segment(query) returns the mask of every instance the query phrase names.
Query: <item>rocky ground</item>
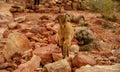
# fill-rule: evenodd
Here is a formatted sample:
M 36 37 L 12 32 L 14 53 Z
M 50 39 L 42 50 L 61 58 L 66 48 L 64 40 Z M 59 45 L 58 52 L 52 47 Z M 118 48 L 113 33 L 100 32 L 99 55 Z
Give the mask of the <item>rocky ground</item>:
M 35 10 L 25 10 L 25 13 L 20 10 L 17 11 L 13 9 L 12 9 L 10 13 L 11 5 L 7 4 L 0 4 L 1 5 L 0 14 L 0 72 L 120 72 L 120 24 L 115 22 L 107 21 L 103 19 L 102 20 L 101 14 L 97 13 L 93 13 L 85 10 L 86 11 L 76 10 L 60 10 L 56 7 L 50 8 L 43 6 L 42 5 Z M 62 54 L 61 49 L 58 45 L 56 36 L 59 26 L 59 24 L 55 19 L 60 12 L 64 12 L 64 11 L 71 15 L 75 17 L 82 15 L 85 17 L 85 20 L 88 24 L 87 29 L 91 30 L 93 32 L 94 40 L 88 47 L 89 48 L 91 48 L 87 51 L 83 51 L 84 46 L 86 45 L 79 45 L 77 40 L 74 35 L 74 37 L 72 41 L 72 44 L 70 48 L 70 53 L 68 58 L 64 59 L 62 59 Z M 81 27 L 81 25 L 73 22 L 72 24 L 75 32 Z M 110 26 L 105 27 L 106 24 Z

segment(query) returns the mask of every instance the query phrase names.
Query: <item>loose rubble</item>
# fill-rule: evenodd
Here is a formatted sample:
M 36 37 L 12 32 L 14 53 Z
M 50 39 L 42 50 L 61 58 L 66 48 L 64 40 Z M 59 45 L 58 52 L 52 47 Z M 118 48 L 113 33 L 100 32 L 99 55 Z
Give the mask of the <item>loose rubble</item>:
M 120 31 L 119 27 L 120 27 L 119 23 L 110 21 L 107 21 L 103 19 L 100 13 L 95 13 L 91 12 L 88 10 L 89 8 L 85 2 L 89 0 L 51 0 L 45 1 L 47 0 L 41 0 L 40 5 L 32 5 L 34 4 L 29 2 L 32 0 L 26 0 L 26 6 L 24 3 L 21 7 L 18 2 L 22 2 L 21 4 L 25 2 L 23 1 L 16 1 L 14 5 L 14 0 L 9 0 L 12 2 L 8 3 L 9 4 L 0 1 L 0 72 L 120 72 L 120 40 Z M 60 26 L 57 20 L 56 21 L 57 16 L 64 13 L 68 14 L 68 21 L 71 23 L 75 33 L 72 40 L 71 41 L 71 45 L 69 48 L 69 57 L 68 57 L 64 59 L 63 60 L 61 47 L 58 45 L 57 36 L 58 30 Z M 114 28 L 111 29 L 106 29 L 102 26 L 104 22 L 106 22 L 108 27 L 109 25 Z M 118 19 L 120 19 L 120 17 L 118 14 Z

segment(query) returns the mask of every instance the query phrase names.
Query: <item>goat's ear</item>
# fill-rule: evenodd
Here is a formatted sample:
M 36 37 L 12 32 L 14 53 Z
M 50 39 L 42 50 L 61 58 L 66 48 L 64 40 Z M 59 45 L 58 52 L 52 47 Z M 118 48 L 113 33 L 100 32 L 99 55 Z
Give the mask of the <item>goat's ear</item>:
M 71 20 L 70 18 L 70 15 L 69 14 L 65 14 L 65 18 L 64 16 L 65 22 L 67 22 Z

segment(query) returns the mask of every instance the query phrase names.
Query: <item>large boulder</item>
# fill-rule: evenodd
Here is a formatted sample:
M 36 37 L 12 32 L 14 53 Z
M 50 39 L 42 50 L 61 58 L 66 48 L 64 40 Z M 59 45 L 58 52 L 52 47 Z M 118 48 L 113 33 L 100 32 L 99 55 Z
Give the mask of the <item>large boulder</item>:
M 13 54 L 18 53 L 24 53 L 24 51 L 26 51 L 30 49 L 30 43 L 28 39 L 26 38 L 27 37 L 22 34 L 17 32 L 15 32 L 10 34 L 9 34 L 6 45 L 5 46 L 3 50 L 3 53 L 5 57 L 7 60 L 10 59 Z
M 33 57 L 31 58 L 32 59 L 27 62 L 19 65 L 18 67 L 19 68 L 12 72 L 35 72 L 33 71 L 40 67 L 40 63 L 41 59 L 40 60 L 39 56 L 33 55 Z
M 61 51 L 59 47 L 57 45 L 51 44 L 49 45 L 44 47 L 36 48 L 33 52 L 34 54 L 39 56 L 41 58 L 41 62 L 43 65 L 48 63 L 52 62 L 52 53 L 59 53 Z
M 94 66 L 89 66 L 89 65 L 81 67 L 82 68 L 76 69 L 76 71 L 74 72 L 120 72 L 120 64 L 114 64 L 116 65 L 106 66 L 98 66 L 100 65 Z
M 78 53 L 73 59 L 72 61 L 73 65 L 73 66 L 78 68 L 82 66 L 84 66 L 88 64 L 91 65 L 95 65 L 96 63 L 95 59 L 89 56 L 84 54 Z

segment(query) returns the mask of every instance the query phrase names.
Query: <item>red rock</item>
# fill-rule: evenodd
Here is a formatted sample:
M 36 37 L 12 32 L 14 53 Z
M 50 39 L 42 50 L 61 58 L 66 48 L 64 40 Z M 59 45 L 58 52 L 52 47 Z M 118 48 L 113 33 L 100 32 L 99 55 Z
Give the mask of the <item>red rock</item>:
M 11 29 L 15 28 L 15 26 L 16 28 L 18 23 L 17 22 L 13 22 L 9 24 L 8 23 L 8 27 Z
M 48 37 L 48 42 L 54 44 L 56 44 L 56 35 Z
M 99 50 L 101 55 L 103 55 L 107 56 L 107 57 L 112 55 L 112 49 L 114 48 L 113 45 L 102 41 L 100 41 L 99 43 L 98 41 L 99 48 L 100 46 Z
M 45 13 L 50 13 L 50 9 L 49 8 L 45 8 Z
M 59 13 L 60 10 L 59 7 L 56 7 L 54 8 L 50 11 L 56 13 L 54 14 Z
M 71 43 L 74 44 L 78 44 L 78 41 L 75 39 L 73 39 Z
M 6 30 L 5 28 L 0 28 L 0 38 L 1 40 L 4 36 L 3 35 Z
M 65 10 L 72 10 L 72 6 L 70 5 L 65 5 Z
M 42 44 L 39 42 L 35 42 L 34 46 L 35 48 L 36 49 L 42 47 L 40 45 Z
M 20 16 L 22 17 L 18 17 L 14 19 L 14 21 L 20 23 L 24 21 L 25 21 L 26 17 L 24 16 Z
M 63 59 L 62 58 L 62 53 L 52 53 L 53 60 L 56 61 Z
M 40 34 L 42 34 L 42 33 L 47 31 L 45 27 L 41 27 L 39 31 Z
M 35 35 L 33 33 L 29 32 L 25 34 L 28 38 L 31 38 Z
M 61 7 L 60 9 L 60 13 L 64 13 L 65 12 L 64 7 Z
M 0 70 L 0 72 L 8 72 L 10 71 L 4 70 Z
M 13 65 L 9 62 L 5 62 L 5 63 L 0 64 L 0 69 L 4 69 L 8 67 L 11 67 Z
M 49 16 L 45 15 L 44 15 L 39 18 L 42 20 L 49 20 L 51 18 Z
M 40 27 L 36 25 L 34 26 L 30 29 L 31 32 L 36 34 L 39 33 L 40 29 Z
M 73 69 L 72 67 L 72 72 L 75 72 L 77 68 L 75 66 Z
M 9 30 L 5 30 L 3 34 L 3 37 L 6 38 L 7 38 L 10 32 Z
M 30 38 L 36 41 L 40 41 L 40 40 L 37 36 L 34 36 Z
M 43 65 L 48 63 L 52 62 L 52 53 L 59 53 L 60 52 L 60 48 L 57 47 L 59 46 L 52 44 L 49 45 L 44 47 L 42 47 L 38 48 L 33 51 L 34 54 L 39 56 L 41 58 L 41 62 Z
M 30 49 L 30 44 L 28 43 L 30 43 L 28 39 L 26 38 L 27 37 L 22 34 L 17 32 L 15 32 L 10 34 L 9 34 L 6 45 L 5 46 L 3 52 L 3 54 L 7 60 L 11 58 L 11 56 L 17 52 L 18 53 L 22 53 L 27 50 Z
M 15 8 L 11 8 L 10 11 L 11 12 L 13 13 L 17 12 L 17 9 Z
M 39 66 L 40 68 L 40 62 L 41 60 L 38 56 L 34 55 L 33 56 L 31 59 L 30 61 L 29 59 L 29 61 L 18 66 L 18 67 L 19 68 L 12 72 L 34 72 L 34 70 L 36 70 Z
M 57 33 L 56 29 L 52 28 L 54 27 L 48 26 L 47 25 L 47 30 L 52 31 L 54 32 L 52 33 Z
M 45 12 L 45 8 L 41 8 L 37 10 L 36 11 L 36 12 L 43 13 Z
M 46 37 L 47 37 L 51 34 L 47 31 L 45 33 L 45 31 L 41 34 L 44 35 Z
M 0 64 L 5 62 L 5 60 L 3 56 L 3 55 L 0 54 Z
M 73 59 L 72 61 L 73 65 L 74 66 L 78 68 L 82 66 L 84 66 L 88 64 L 91 65 L 95 65 L 96 63 L 95 59 L 94 59 L 89 56 L 78 53 Z

